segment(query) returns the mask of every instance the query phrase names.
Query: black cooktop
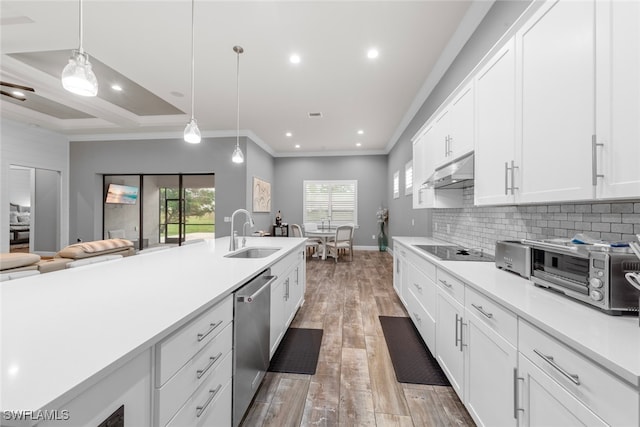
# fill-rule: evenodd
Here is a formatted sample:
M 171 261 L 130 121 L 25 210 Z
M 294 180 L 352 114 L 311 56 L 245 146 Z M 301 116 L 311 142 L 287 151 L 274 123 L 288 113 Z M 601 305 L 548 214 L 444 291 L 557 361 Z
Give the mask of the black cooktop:
M 437 245 L 413 245 L 416 247 L 442 260 L 459 261 L 480 261 L 493 262 L 495 261 L 493 256 L 480 250 L 466 248 L 459 246 Z

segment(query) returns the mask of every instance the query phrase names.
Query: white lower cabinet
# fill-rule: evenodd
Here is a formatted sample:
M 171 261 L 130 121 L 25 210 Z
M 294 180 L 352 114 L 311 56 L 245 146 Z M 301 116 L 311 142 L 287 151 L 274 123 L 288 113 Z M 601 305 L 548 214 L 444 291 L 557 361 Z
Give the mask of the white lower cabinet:
M 272 357 L 281 341 L 303 300 L 304 296 L 306 279 L 305 250 L 303 248 L 298 251 L 288 256 L 271 267 L 271 274 L 278 277 L 271 286 L 270 329 L 270 357 Z
M 453 388 L 463 402 L 464 400 L 464 391 L 463 387 L 464 381 L 464 350 L 463 335 L 464 309 L 463 305 L 454 299 L 451 295 L 439 288 L 437 295 L 436 345 L 436 359 L 447 376 Z

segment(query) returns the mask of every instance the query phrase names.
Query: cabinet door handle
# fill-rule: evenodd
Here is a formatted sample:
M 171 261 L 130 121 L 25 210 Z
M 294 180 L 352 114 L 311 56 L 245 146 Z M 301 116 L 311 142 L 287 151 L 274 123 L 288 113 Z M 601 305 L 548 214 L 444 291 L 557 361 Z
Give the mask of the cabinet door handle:
M 210 328 L 204 333 L 198 333 L 197 338 L 199 343 L 224 322 L 221 320 L 216 323 L 212 323 L 210 324 Z
M 216 389 L 209 390 L 209 396 L 206 402 L 201 406 L 197 406 L 196 409 L 196 416 L 199 418 L 202 414 L 207 408 L 211 402 L 220 390 L 223 384 L 219 384 Z
M 414 316 L 415 316 L 418 323 L 421 323 L 421 319 L 419 315 L 417 313 L 413 312 Z
M 602 174 L 598 174 L 597 169 L 598 171 L 597 152 L 597 147 L 605 145 L 601 143 L 597 143 L 597 138 L 595 134 L 592 135 L 592 185 L 597 186 L 597 178 L 602 178 L 605 176 Z
M 508 179 L 509 171 L 508 162 L 505 162 L 505 170 L 504 174 L 505 178 L 505 195 L 508 195 L 509 186 L 508 183 Z
M 462 340 L 461 339 L 459 339 L 458 325 L 460 319 L 460 322 L 462 319 L 456 312 L 455 317 L 455 346 L 458 347 L 458 342 Z
M 514 410 L 513 415 L 516 420 L 518 419 L 518 412 L 522 411 L 524 413 L 524 409 L 518 407 L 519 401 L 519 392 L 518 381 L 520 380 L 524 381 L 524 378 L 520 377 L 518 377 L 517 368 L 513 368 L 513 376 L 514 398 L 514 404 L 513 402 Z
M 511 160 L 511 189 L 511 195 L 513 195 L 515 191 L 519 189 L 519 187 L 515 187 L 515 170 L 518 168 L 515 164 L 514 160 Z
M 473 307 L 486 317 L 489 318 L 493 318 L 493 314 L 485 311 L 482 306 L 478 306 L 474 304 L 471 304 Z
M 463 352 L 463 347 L 467 346 L 467 344 L 464 344 L 463 339 L 463 326 L 465 326 L 468 324 L 463 323 L 463 319 L 464 318 L 460 317 L 460 348 L 459 346 L 460 352 Z
M 203 369 L 199 370 L 197 370 L 197 379 L 200 379 L 216 362 L 222 355 L 222 352 L 220 352 L 214 357 L 209 357 L 210 361 L 207 366 Z
M 534 353 L 541 357 L 545 361 L 558 371 L 564 376 L 576 385 L 580 385 L 579 376 L 575 374 L 571 374 L 561 367 L 555 362 L 553 357 L 548 355 L 543 354 L 540 350 L 534 349 Z
M 444 285 L 449 288 L 452 288 L 452 285 L 445 280 L 440 280 L 442 279 L 438 280 Z
M 421 292 L 422 292 L 422 286 L 421 286 L 417 283 L 413 283 L 414 286 Z

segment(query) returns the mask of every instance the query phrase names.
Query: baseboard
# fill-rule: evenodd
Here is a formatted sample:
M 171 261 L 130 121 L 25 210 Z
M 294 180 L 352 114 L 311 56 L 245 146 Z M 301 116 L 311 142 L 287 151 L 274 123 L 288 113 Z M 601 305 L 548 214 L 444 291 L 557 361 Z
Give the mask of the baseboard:
M 377 246 L 353 246 L 354 250 L 373 251 L 379 251 L 379 247 Z

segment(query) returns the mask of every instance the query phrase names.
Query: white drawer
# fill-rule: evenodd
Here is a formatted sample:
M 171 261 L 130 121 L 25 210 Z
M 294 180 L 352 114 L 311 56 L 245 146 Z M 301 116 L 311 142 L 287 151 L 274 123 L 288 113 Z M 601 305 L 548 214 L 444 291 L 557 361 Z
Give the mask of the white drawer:
M 216 375 L 218 370 L 224 368 L 222 364 L 226 355 L 231 353 L 233 341 L 233 323 L 229 323 L 222 332 L 207 344 L 196 356 L 191 359 L 172 377 L 160 388 L 155 389 L 155 406 L 158 410 L 159 425 L 164 426 L 178 410 L 194 391 L 212 375 Z M 230 368 L 226 375 L 231 379 L 232 373 Z
M 543 371 L 553 378 L 572 395 L 597 415 L 610 425 L 621 426 L 637 426 L 640 422 L 640 405 L 639 392 L 627 383 L 619 379 L 597 364 L 528 323 L 520 318 L 519 323 L 519 331 L 518 350 Z
M 420 303 L 417 296 L 414 294 L 413 289 L 410 289 L 405 298 L 409 315 L 430 351 L 435 355 L 435 335 L 436 333 L 435 320 L 425 309 Z
M 156 387 L 161 386 L 200 350 L 216 336 L 233 320 L 233 296 L 229 295 L 226 299 L 210 309 L 188 324 L 174 333 L 157 345 L 156 354 Z
M 280 278 L 285 276 L 288 271 L 299 262 L 300 258 L 300 254 L 297 250 L 294 252 L 289 254 L 271 266 L 271 274 Z M 302 252 L 302 256 L 304 256 L 304 252 Z
M 216 373 L 193 394 L 166 426 L 169 427 L 183 427 L 187 426 L 191 427 L 208 426 L 231 426 L 232 418 L 231 378 L 226 375 L 218 375 Z M 223 361 L 223 365 L 219 368 L 220 372 L 231 371 L 232 359 L 230 352 Z
M 413 292 L 427 312 L 431 313 L 431 315 L 435 317 L 437 290 L 435 283 L 435 268 L 434 266 L 433 275 L 433 279 L 425 275 L 423 271 L 416 268 L 410 268 L 408 269 L 407 287 Z
M 513 313 L 487 297 L 471 288 L 467 287 L 465 291 L 465 305 L 468 312 L 474 315 L 504 338 L 515 347 L 517 346 L 517 316 Z
M 427 260 L 423 257 L 411 251 L 407 251 L 406 259 L 410 262 L 418 269 L 427 277 L 434 282 L 436 281 L 436 266 L 432 263 Z
M 464 306 L 464 300 L 465 284 L 447 272 L 439 268 L 437 270 L 437 284 L 451 296 L 457 301 Z

